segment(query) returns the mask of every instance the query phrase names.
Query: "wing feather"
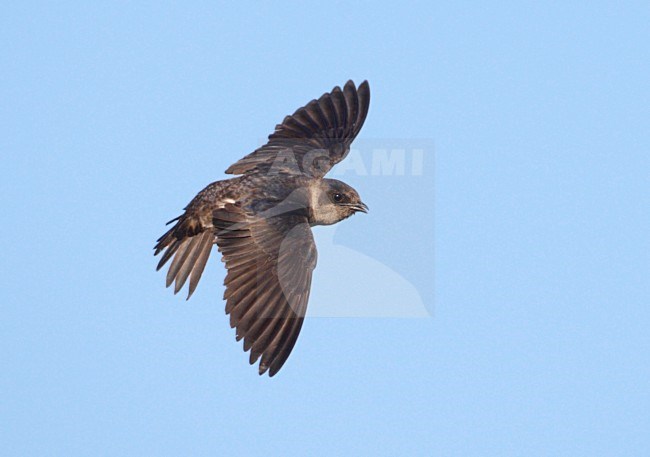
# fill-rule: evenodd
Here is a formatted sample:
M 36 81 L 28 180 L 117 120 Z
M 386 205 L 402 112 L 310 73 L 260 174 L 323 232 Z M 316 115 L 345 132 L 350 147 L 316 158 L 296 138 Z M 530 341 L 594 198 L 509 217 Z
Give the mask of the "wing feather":
M 299 108 L 290 116 L 286 116 L 281 124 L 277 125 L 274 132 L 270 135 L 267 143 L 228 168 L 225 173 L 234 174 L 268 173 L 271 169 L 288 173 L 304 174 L 313 177 L 322 177 L 337 163 L 344 159 L 349 151 L 350 145 L 358 134 L 368 113 L 370 98 L 369 86 L 366 80 L 357 87 L 349 80 L 342 89 L 337 86 L 329 93 L 324 94 L 317 100 L 313 100 L 303 107 Z M 305 160 L 315 150 L 319 157 L 325 152 L 326 161 Z M 280 153 L 286 157 L 287 152 L 292 152 L 294 161 L 278 160 Z
M 294 347 L 305 315 L 312 273 L 316 263 L 316 251 L 312 234 L 305 216 L 282 214 L 263 219 L 249 214 L 239 207 L 227 206 L 222 210 L 214 213 L 213 224 L 217 231 L 216 242 L 228 270 L 225 281 L 226 313 L 230 315 L 230 325 L 236 329 L 236 340 L 243 340 L 244 351 L 251 351 L 250 361 L 253 365 L 262 356 L 259 368 L 260 375 L 268 372 L 272 377 L 285 362 Z

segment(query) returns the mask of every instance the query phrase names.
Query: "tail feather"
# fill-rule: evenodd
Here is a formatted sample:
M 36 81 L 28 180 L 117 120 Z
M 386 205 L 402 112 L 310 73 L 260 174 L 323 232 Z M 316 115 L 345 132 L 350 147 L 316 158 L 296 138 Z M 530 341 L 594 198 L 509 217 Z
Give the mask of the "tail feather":
M 174 293 L 178 292 L 190 277 L 189 290 L 187 300 L 192 295 L 196 288 L 203 272 L 214 243 L 214 233 L 211 227 L 205 228 L 196 220 L 181 215 L 168 223 L 177 223 L 158 239 L 154 251 L 155 257 L 162 252 L 162 256 L 157 266 L 157 270 L 161 269 L 172 259 L 166 278 L 166 286 L 168 287 L 175 282 Z

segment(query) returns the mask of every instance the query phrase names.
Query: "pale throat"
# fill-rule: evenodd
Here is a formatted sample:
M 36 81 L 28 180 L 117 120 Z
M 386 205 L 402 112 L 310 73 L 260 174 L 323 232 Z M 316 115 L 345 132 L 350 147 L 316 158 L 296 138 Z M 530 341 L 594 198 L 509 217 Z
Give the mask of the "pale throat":
M 314 185 L 309 187 L 309 203 L 311 211 L 311 216 L 310 225 L 331 225 L 336 223 L 343 219 L 343 218 L 337 208 L 330 200 L 326 189 L 319 185 Z

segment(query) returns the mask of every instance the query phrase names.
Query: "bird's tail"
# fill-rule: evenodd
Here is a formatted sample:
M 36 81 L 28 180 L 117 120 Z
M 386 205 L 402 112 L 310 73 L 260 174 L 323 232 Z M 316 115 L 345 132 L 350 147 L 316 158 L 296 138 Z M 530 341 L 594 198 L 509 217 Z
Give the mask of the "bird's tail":
M 187 300 L 192 295 L 197 286 L 210 254 L 215 239 L 212 230 L 204 228 L 194 219 L 181 216 L 167 223 L 177 222 L 176 224 L 157 240 L 154 255 L 163 254 L 157 266 L 157 270 L 161 269 L 169 260 L 173 258 L 166 277 L 166 286 L 168 287 L 175 282 L 174 293 L 178 292 L 189 278 L 189 290 Z

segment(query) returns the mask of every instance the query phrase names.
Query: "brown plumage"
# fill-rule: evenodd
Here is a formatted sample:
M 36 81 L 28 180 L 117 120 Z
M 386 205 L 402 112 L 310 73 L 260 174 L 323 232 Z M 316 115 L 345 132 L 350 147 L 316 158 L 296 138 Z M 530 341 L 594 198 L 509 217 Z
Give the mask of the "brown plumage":
M 230 315 L 230 326 L 236 329 L 236 340 L 244 339 L 244 351 L 250 351 L 250 363 L 254 364 L 261 357 L 258 373 L 273 376 L 283 366 L 294 346 L 303 323 L 317 254 L 310 226 L 333 224 L 359 211 L 368 212 L 356 191 L 344 183 L 323 177 L 331 167 L 345 158 L 351 143 L 359 132 L 367 115 L 370 97 L 368 84 L 364 81 L 358 88 L 349 80 L 342 90 L 337 87 L 288 116 L 278 125 L 266 144 L 229 167 L 226 173 L 240 175 L 231 179 L 214 182 L 201 191 L 185 209 L 184 214 L 169 222 L 175 224 L 157 242 L 154 255 L 163 254 L 156 269 L 160 270 L 171 260 L 166 279 L 167 287 L 174 283 L 175 294 L 189 281 L 188 299 L 196 289 L 214 244 L 216 244 L 228 271 L 225 281 L 226 313 Z

